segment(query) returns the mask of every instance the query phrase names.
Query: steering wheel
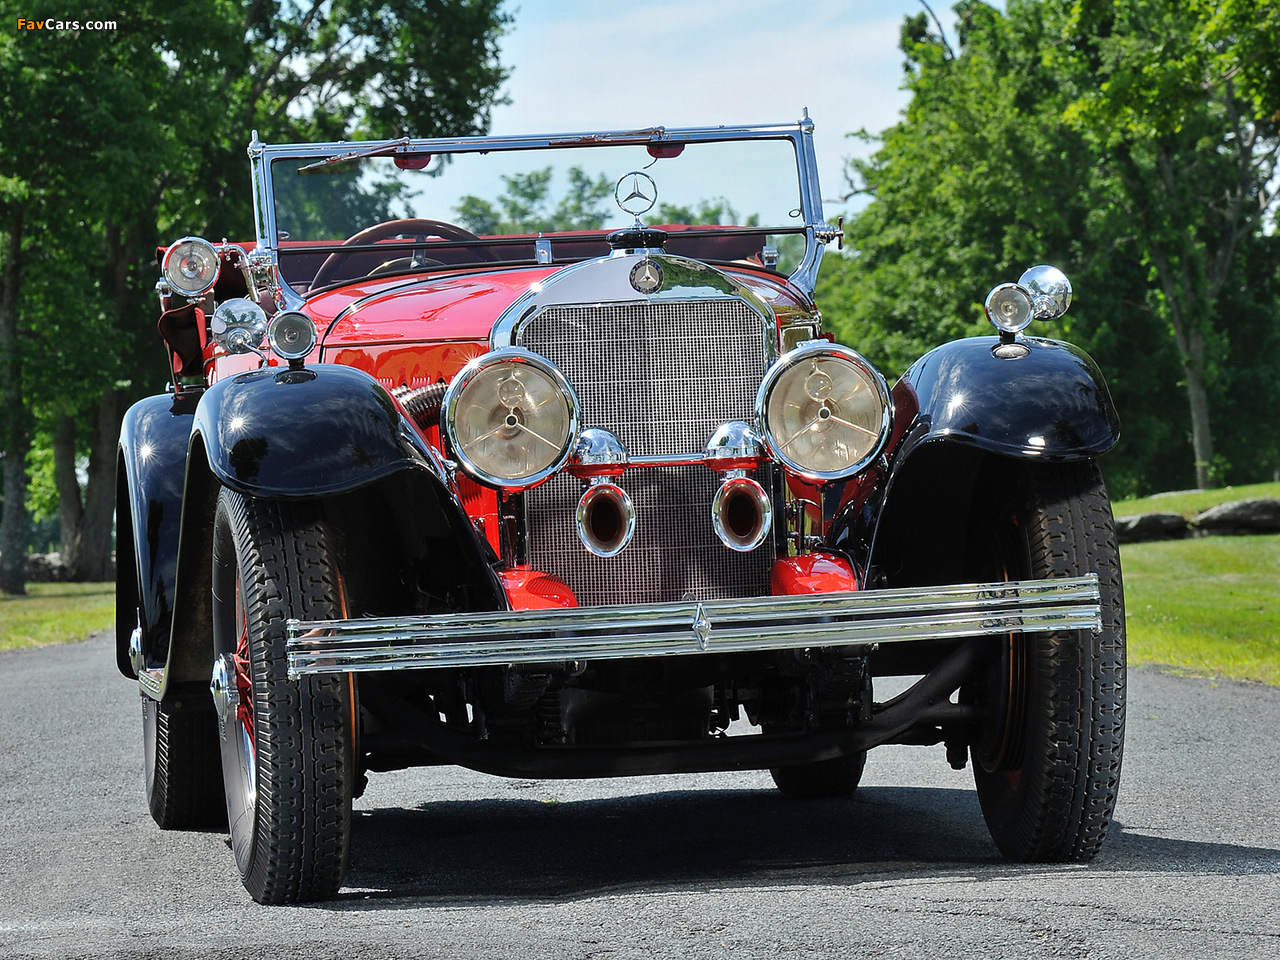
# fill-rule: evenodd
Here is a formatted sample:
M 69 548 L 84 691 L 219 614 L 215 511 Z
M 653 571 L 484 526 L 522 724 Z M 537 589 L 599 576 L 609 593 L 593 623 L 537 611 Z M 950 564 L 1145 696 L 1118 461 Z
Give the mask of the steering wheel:
M 438 237 L 445 240 L 462 241 L 476 241 L 481 238 L 460 226 L 433 219 L 409 218 L 385 221 L 371 226 L 360 231 L 343 241 L 343 246 L 373 243 L 392 236 Z M 357 251 L 344 252 L 339 251 L 330 255 L 319 268 L 310 285 L 313 290 L 331 282 L 340 265 Z M 482 258 L 491 261 L 498 260 L 493 251 L 487 248 L 475 248 Z

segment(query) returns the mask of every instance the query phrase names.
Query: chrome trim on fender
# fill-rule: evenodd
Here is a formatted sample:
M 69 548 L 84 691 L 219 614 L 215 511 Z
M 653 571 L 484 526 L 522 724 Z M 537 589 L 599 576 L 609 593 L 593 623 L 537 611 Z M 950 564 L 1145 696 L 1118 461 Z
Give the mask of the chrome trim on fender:
M 1056 630 L 1101 629 L 1099 578 L 1092 573 L 1080 577 L 1013 582 L 904 588 L 844 593 L 543 610 L 287 623 L 288 672 L 291 679 L 313 674 L 419 668 L 454 668 L 500 664 L 724 653 L 871 644 Z

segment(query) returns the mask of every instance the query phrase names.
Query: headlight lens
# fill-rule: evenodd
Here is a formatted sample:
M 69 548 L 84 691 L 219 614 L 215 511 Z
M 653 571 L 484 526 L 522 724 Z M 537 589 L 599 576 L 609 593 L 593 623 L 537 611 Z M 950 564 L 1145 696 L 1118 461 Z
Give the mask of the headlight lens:
M 213 245 L 201 238 L 189 237 L 178 240 L 167 249 L 163 262 L 162 271 L 170 287 L 178 293 L 191 297 L 200 296 L 212 288 L 216 282 L 220 268 L 220 259 Z
M 268 341 L 273 351 L 282 358 L 288 360 L 296 360 L 305 358 L 317 344 L 317 329 L 311 318 L 306 314 L 296 311 L 287 311 L 278 314 L 272 319 L 267 329 Z
M 452 381 L 443 400 L 443 426 L 453 455 L 470 475 L 490 485 L 522 490 L 539 483 L 563 466 L 578 439 L 580 405 L 572 388 L 554 365 L 530 351 L 514 347 L 497 350 L 470 362 Z
M 838 480 L 860 472 L 878 456 L 887 440 L 891 421 L 890 395 L 884 378 L 859 354 L 845 347 L 824 343 L 808 343 L 782 356 L 766 374 L 757 396 L 756 412 L 771 455 L 797 474 L 816 481 Z
M 1033 297 L 1024 287 L 1014 283 L 1003 283 L 992 289 L 985 300 L 984 307 L 989 320 L 998 330 L 1008 333 L 1017 333 L 1026 327 L 1034 318 Z

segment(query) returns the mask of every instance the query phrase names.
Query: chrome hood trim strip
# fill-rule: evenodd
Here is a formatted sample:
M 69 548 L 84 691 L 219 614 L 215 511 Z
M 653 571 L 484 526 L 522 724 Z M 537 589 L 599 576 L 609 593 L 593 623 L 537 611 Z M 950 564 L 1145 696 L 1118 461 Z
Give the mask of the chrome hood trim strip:
M 291 679 L 314 674 L 420 668 L 450 668 L 523 663 L 761 651 L 826 646 L 845 646 L 1058 630 L 1101 629 L 1101 607 L 1097 574 L 1079 577 L 996 583 L 904 588 L 845 593 L 544 610 L 302 622 L 290 620 L 287 625 L 288 672 Z

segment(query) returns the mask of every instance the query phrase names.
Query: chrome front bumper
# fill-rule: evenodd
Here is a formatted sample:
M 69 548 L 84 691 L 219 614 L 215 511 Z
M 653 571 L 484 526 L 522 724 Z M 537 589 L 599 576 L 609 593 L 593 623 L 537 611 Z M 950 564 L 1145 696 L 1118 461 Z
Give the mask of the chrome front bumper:
M 1102 629 L 1098 575 L 1081 577 L 794 596 L 523 611 L 304 622 L 287 621 L 288 672 L 291 679 L 313 674 L 421 668 L 453 668 L 490 665 L 706 654 L 872 644 L 1055 630 Z

